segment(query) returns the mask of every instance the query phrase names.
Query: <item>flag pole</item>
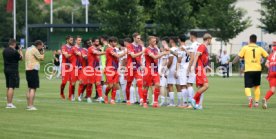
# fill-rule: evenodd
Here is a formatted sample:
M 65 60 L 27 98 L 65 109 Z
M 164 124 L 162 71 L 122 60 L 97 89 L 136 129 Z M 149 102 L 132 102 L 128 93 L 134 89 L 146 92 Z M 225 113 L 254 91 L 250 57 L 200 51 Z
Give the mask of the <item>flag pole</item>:
M 53 24 L 53 0 L 50 0 L 51 4 L 50 2 L 50 24 Z M 50 28 L 50 31 L 53 32 L 53 28 Z
M 25 0 L 25 44 L 26 44 L 25 48 L 29 47 L 28 46 L 28 0 Z
M 86 24 L 88 24 L 88 3 L 87 1 L 85 7 L 86 5 L 86 10 L 85 8 L 86 12 L 85 10 L 86 14 Z M 88 28 L 86 28 L 86 32 L 88 32 Z
M 13 0 L 13 27 L 14 29 L 13 38 L 16 39 L 16 0 Z

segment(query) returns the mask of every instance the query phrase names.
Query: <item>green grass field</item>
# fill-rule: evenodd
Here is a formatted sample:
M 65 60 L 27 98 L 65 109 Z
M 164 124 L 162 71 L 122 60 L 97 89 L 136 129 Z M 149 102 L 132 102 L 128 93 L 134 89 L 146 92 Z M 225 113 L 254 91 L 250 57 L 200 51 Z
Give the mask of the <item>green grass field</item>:
M 41 138 L 107 138 L 128 138 L 161 138 L 165 139 L 168 138 L 172 139 L 181 138 L 210 138 L 215 139 L 228 138 L 232 139 L 241 138 L 276 138 L 275 130 L 276 126 L 275 122 L 276 108 L 275 98 L 272 98 L 269 104 L 270 109 L 264 110 L 261 107 L 250 109 L 246 107 L 247 101 L 243 91 L 243 82 L 242 78 L 235 77 L 228 79 L 224 79 L 217 77 L 210 78 L 210 88 L 205 95 L 205 109 L 200 111 L 164 107 L 156 109 L 150 108 L 144 109 L 136 105 L 132 106 L 127 106 L 124 104 L 108 105 L 95 103 L 91 104 L 84 102 L 70 102 L 59 99 L 59 86 L 60 80 L 48 80 L 41 76 L 41 87 L 37 92 L 36 105 L 39 111 L 25 111 L 26 103 L 25 99 L 26 85 L 24 74 L 21 74 L 21 88 L 17 89 L 15 94 L 14 103 L 18 109 L 5 109 L 5 83 L 3 74 L 0 77 L 1 90 L 0 119 L 0 139 L 32 138 L 36 139 Z M 267 81 L 263 77 L 262 96 L 268 87 Z
M 37 95 L 35 104 L 39 111 L 25 111 L 26 105 L 25 94 L 27 90 L 26 81 L 24 71 L 24 62 L 20 62 L 20 74 L 21 80 L 20 89 L 16 89 L 15 94 L 14 103 L 18 109 L 5 109 L 6 102 L 5 95 L 5 82 L 3 72 L 0 76 L 0 90 L 2 90 L 0 94 L 0 139 L 16 139 L 20 138 L 35 139 L 46 138 L 44 139 L 55 138 L 62 138 L 66 139 L 85 138 L 94 139 L 99 138 L 110 139 L 121 138 L 131 139 L 135 138 L 172 139 L 182 138 L 187 139 L 191 138 L 218 139 L 224 138 L 235 139 L 239 138 L 243 139 L 248 138 L 252 139 L 256 138 L 274 139 L 276 135 L 275 131 L 276 127 L 275 121 L 276 109 L 276 99 L 273 96 L 269 104 L 269 109 L 264 110 L 260 107 L 251 109 L 247 108 L 247 100 L 244 95 L 243 82 L 243 78 L 233 77 L 229 79 L 224 79 L 217 77 L 209 77 L 210 89 L 206 92 L 204 102 L 204 110 L 198 111 L 175 108 L 170 108 L 164 107 L 156 109 L 150 108 L 144 109 L 136 105 L 132 106 L 127 106 L 124 104 L 108 105 L 95 103 L 91 104 L 84 102 L 74 102 L 64 101 L 59 98 L 59 88 L 60 80 L 48 80 L 41 74 L 41 87 L 37 91 Z M 261 90 L 263 97 L 268 87 L 268 82 L 263 77 Z M 51 53 L 47 52 L 46 60 L 42 64 L 41 73 L 43 73 L 43 65 L 51 61 Z M 0 64 L 3 65 L 2 55 L 0 58 Z M 4 70 L 1 67 L 0 71 Z

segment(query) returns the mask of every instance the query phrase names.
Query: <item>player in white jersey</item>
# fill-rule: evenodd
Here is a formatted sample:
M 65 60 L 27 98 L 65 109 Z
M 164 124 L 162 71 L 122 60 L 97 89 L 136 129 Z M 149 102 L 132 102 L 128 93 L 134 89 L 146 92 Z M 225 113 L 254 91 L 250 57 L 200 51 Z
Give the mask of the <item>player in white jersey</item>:
M 169 42 L 171 46 L 170 50 L 171 52 L 171 54 L 169 54 L 168 65 L 167 64 L 168 70 L 168 76 L 167 81 L 168 85 L 168 89 L 170 101 L 170 104 L 167 106 L 175 106 L 174 101 L 174 93 L 173 86 L 177 84 L 175 76 L 176 74 L 176 70 L 177 58 L 177 54 L 178 48 L 176 44 L 178 42 L 178 38 L 176 37 L 170 37 Z
M 158 70 L 160 77 L 160 102 L 159 106 L 167 106 L 166 100 L 167 94 L 167 81 L 168 67 L 167 69 L 168 59 L 169 55 L 166 55 L 162 57 L 159 60 Z M 162 47 L 160 49 L 161 52 L 165 51 L 164 50 L 164 46 L 168 46 L 168 44 L 165 39 L 164 37 L 162 41 L 161 44 L 162 42 Z
M 180 35 L 182 36 L 179 36 L 179 42 L 180 46 L 178 52 L 178 59 L 177 63 L 176 74 L 177 82 L 180 87 L 177 88 L 178 94 L 177 93 L 178 102 L 177 106 L 180 107 L 187 107 L 188 102 L 187 97 L 188 97 L 187 86 L 187 74 L 189 63 L 189 58 L 190 58 L 187 52 L 186 51 L 187 47 L 185 43 L 187 39 L 188 38 L 184 35 Z M 181 101 L 183 98 L 183 104 Z
M 194 84 L 196 80 L 196 76 L 195 72 L 191 70 L 192 65 L 197 52 L 197 50 L 200 44 L 201 43 L 197 42 L 197 33 L 192 31 L 191 33 L 190 31 L 190 40 L 192 43 L 191 45 L 186 48 L 188 49 L 186 49 L 189 54 L 190 58 L 188 69 L 188 76 L 187 85 L 188 95 L 188 99 L 192 99 L 194 95 L 194 93 L 193 84 Z M 200 107 L 202 107 L 202 103 L 201 103 L 203 99 L 203 95 L 201 95 Z M 190 105 L 189 108 L 192 108 Z
M 119 77 L 120 75 L 119 79 L 120 89 L 119 87 L 117 91 L 116 89 L 116 101 L 117 103 L 121 102 L 121 91 L 123 95 L 123 101 L 126 101 L 126 85 L 127 81 L 125 79 L 124 75 L 126 68 L 125 70 L 126 65 L 126 61 L 127 55 L 124 56 L 120 58 L 119 59 Z M 125 53 L 126 49 L 126 45 L 127 47 L 128 43 L 131 43 L 131 39 L 127 39 L 127 38 L 124 40 L 120 40 L 120 47 L 118 53 L 118 54 L 122 54 Z

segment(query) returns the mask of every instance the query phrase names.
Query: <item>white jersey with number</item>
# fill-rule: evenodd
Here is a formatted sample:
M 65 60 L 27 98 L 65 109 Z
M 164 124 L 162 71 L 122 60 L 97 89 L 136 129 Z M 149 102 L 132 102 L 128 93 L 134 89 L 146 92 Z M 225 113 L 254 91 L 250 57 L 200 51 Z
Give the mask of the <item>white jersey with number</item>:
M 175 72 L 176 72 L 177 57 L 175 55 L 171 54 L 169 54 L 169 57 L 173 57 L 173 60 L 171 65 L 169 69 L 168 70 L 168 81 L 167 79 L 168 84 L 176 84 Z M 172 51 L 176 53 L 177 55 L 178 48 L 176 47 L 172 47 L 171 50 Z
M 190 52 L 194 53 L 196 55 L 198 47 L 199 47 L 200 43 L 196 41 L 194 42 L 188 47 L 187 46 L 187 51 Z
M 182 59 L 181 60 L 181 61 L 178 72 L 177 75 L 178 73 L 178 77 L 176 81 L 176 84 L 183 85 L 187 85 L 187 71 L 189 63 L 189 55 L 186 53 L 187 52 L 181 49 L 179 49 L 178 54 L 178 58 Z M 182 48 L 186 50 L 186 46 L 181 46 Z
M 200 44 L 200 43 L 196 41 L 191 44 L 191 45 L 187 47 L 187 51 L 193 53 L 194 53 L 194 58 L 196 56 L 197 50 Z M 195 83 L 196 79 L 196 76 L 194 72 L 190 72 L 188 75 L 187 83 Z
M 168 71 L 167 67 L 168 59 L 168 55 L 166 55 L 162 56 L 159 60 L 158 67 L 158 71 L 160 75 L 160 86 L 165 87 L 167 87 L 167 79 L 166 75 L 169 73 L 167 73 Z
M 119 59 L 119 69 L 118 67 L 119 71 L 119 75 L 120 73 L 119 77 L 120 75 L 119 80 L 120 84 L 126 84 L 127 81 L 126 81 L 124 77 L 125 69 L 122 65 L 123 63 L 122 64 L 123 60 L 124 60 L 128 57 L 126 55 L 120 58 Z M 124 51 L 118 51 L 117 54 L 121 55 L 122 54 L 126 52 Z

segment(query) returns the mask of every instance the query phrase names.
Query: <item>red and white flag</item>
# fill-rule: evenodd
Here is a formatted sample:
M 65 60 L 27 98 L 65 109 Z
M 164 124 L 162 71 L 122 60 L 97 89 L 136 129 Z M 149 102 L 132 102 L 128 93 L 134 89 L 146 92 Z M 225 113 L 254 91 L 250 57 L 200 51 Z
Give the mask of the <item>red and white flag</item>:
M 51 0 L 44 0 L 44 3 L 47 4 L 51 4 Z
M 9 0 L 7 1 L 6 12 L 12 12 L 13 10 L 13 4 L 14 0 Z

